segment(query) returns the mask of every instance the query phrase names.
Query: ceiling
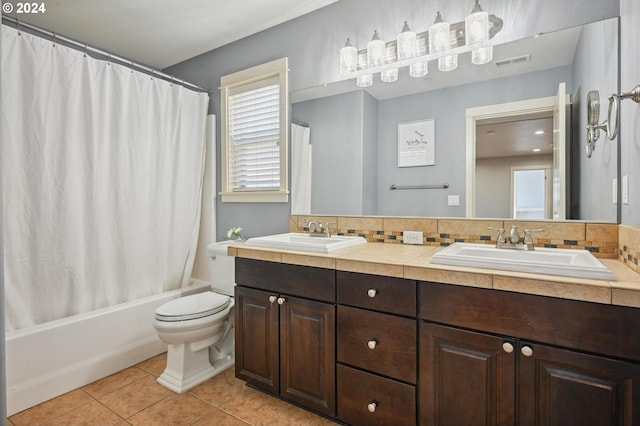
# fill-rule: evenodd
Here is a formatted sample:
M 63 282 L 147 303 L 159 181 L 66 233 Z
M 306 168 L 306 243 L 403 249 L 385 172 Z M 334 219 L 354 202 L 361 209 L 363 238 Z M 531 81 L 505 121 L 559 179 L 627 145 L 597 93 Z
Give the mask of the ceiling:
M 21 21 L 151 67 L 161 70 L 211 50 L 277 25 L 333 3 L 338 0 L 122 0 L 46 0 L 46 12 L 37 14 L 8 14 Z
M 553 117 L 528 119 L 527 118 L 516 121 L 512 121 L 478 125 L 476 129 L 476 159 L 538 155 L 550 155 L 554 152 L 552 148 L 553 138 Z

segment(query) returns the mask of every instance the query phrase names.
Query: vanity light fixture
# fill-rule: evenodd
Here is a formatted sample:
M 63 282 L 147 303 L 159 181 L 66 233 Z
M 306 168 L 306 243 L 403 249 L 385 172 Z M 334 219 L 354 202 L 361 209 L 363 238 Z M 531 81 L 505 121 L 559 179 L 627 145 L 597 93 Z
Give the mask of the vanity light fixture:
M 451 71 L 458 67 L 458 55 L 471 52 L 471 63 L 479 65 L 489 63 L 493 58 L 493 48 L 490 41 L 503 28 L 503 20 L 482 10 L 478 0 L 474 0 L 472 11 L 463 21 L 450 24 L 444 21 L 442 15 L 438 10 L 434 23 L 425 31 L 418 33 L 411 30 L 406 20 L 401 31 L 394 40 L 385 43 L 376 29 L 366 48 L 358 51 L 349 37 L 340 51 L 340 74 L 346 78 L 357 78 L 357 86 L 367 87 L 373 84 L 373 74 L 380 73 L 381 80 L 385 82 L 397 81 L 399 68 L 409 67 L 409 76 L 416 78 L 422 78 L 428 74 L 428 62 L 438 59 L 438 69 L 442 72 Z
M 489 37 L 489 14 L 482 10 L 478 0 L 476 0 L 473 8 L 471 12 L 465 19 L 465 39 L 466 45 L 473 48 L 472 53 L 472 63 L 478 65 L 486 64 L 492 61 L 493 57 L 493 47 L 487 44 Z

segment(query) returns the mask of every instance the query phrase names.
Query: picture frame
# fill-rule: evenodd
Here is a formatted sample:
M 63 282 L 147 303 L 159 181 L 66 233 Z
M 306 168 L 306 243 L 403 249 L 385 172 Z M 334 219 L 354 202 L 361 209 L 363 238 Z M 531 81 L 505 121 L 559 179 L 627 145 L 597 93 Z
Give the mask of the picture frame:
M 407 122 L 398 124 L 398 151 L 397 155 L 398 159 L 398 167 L 414 167 L 435 165 L 435 119 L 428 119 L 419 121 Z

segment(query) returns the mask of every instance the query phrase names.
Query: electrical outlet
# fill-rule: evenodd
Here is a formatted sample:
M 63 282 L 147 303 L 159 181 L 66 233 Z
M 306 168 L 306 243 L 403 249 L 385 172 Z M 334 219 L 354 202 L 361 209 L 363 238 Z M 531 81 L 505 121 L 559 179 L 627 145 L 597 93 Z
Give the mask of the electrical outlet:
M 403 231 L 403 243 L 408 244 L 413 244 L 422 245 L 423 243 L 423 232 L 415 231 Z
M 612 184 L 613 194 L 613 204 L 617 204 L 617 178 L 613 178 Z

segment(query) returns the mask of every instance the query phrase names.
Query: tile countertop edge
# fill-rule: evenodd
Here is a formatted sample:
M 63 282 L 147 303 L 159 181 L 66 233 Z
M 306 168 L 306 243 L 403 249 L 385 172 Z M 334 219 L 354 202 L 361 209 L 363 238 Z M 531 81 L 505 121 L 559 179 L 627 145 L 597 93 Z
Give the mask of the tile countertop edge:
M 232 256 L 299 265 L 403 278 L 421 281 L 429 281 L 560 298 L 606 304 L 640 308 L 640 274 L 623 265 L 621 261 L 610 259 L 598 259 L 616 275 L 617 281 L 605 281 L 487 269 L 430 264 L 431 256 L 441 247 L 371 244 L 342 250 L 327 254 L 248 247 L 244 247 L 240 244 L 228 247 L 228 254 Z

